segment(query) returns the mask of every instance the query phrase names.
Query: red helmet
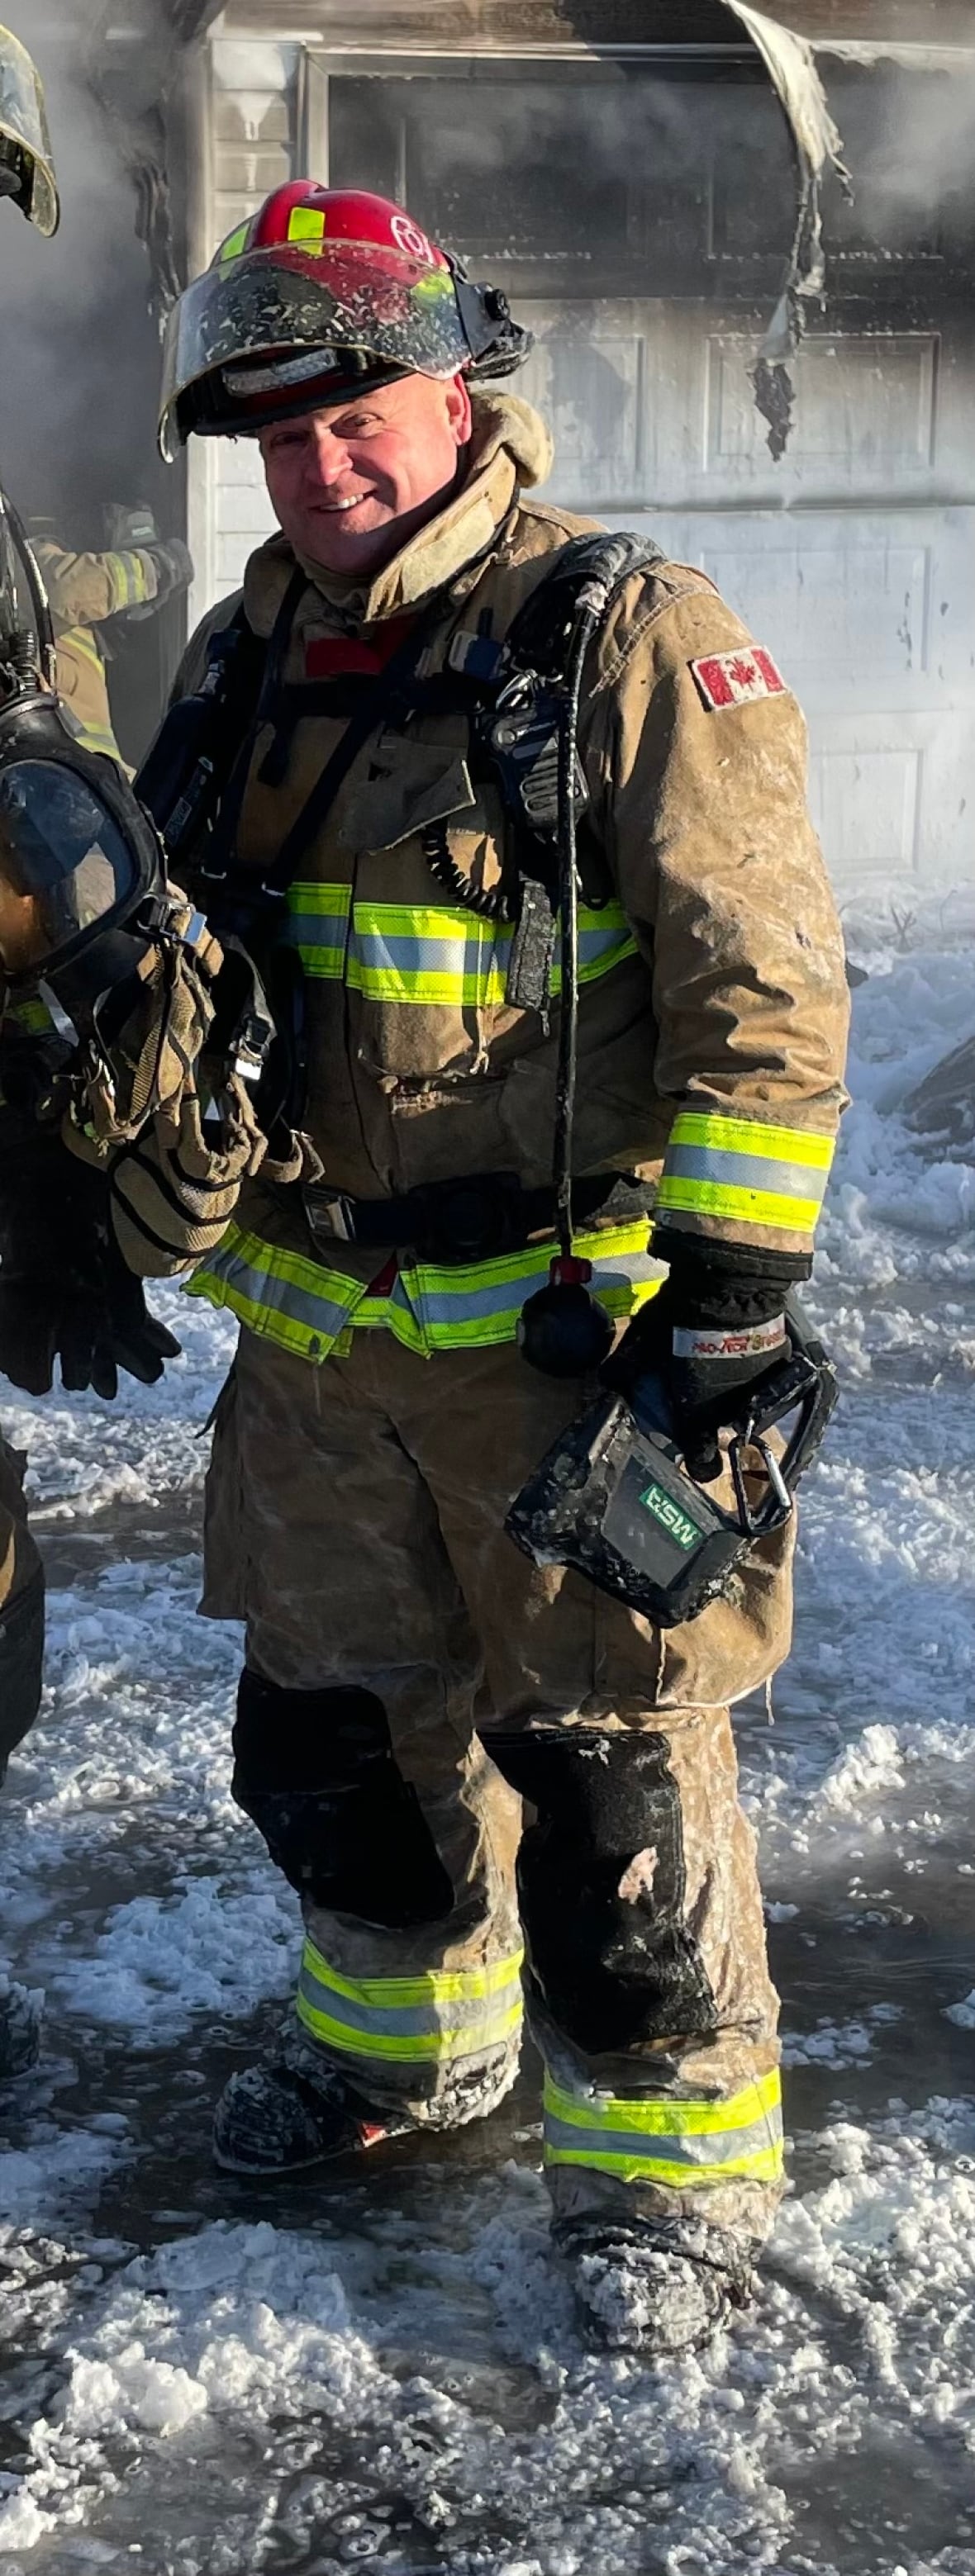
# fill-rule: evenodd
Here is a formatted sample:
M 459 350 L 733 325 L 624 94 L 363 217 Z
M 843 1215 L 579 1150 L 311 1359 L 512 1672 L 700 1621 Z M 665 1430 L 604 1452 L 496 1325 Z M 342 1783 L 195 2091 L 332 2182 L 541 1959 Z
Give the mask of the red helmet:
M 350 387 L 366 388 L 414 372 L 445 380 L 469 370 L 479 374 L 509 373 L 527 353 L 532 336 L 513 322 L 503 292 L 470 282 L 458 261 L 432 243 L 404 209 L 378 195 L 300 180 L 279 188 L 222 242 L 208 270 L 183 293 L 167 318 L 159 442 L 168 457 L 192 433 L 253 433 L 265 423 L 344 398 Z

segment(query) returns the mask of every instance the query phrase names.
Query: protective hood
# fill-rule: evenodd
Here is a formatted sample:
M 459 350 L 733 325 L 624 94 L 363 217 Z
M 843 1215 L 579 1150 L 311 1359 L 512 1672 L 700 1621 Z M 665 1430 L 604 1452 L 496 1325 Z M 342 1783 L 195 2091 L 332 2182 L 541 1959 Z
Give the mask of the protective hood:
M 473 431 L 460 486 L 449 502 L 369 581 L 333 573 L 303 557 L 298 559 L 313 584 L 349 626 L 370 626 L 418 607 L 489 547 L 522 488 L 544 481 L 551 470 L 554 449 L 548 428 L 532 407 L 514 394 L 478 392 L 472 395 Z M 283 537 L 276 537 L 251 558 L 245 577 L 244 600 L 249 622 L 258 634 L 269 635 L 293 553 Z

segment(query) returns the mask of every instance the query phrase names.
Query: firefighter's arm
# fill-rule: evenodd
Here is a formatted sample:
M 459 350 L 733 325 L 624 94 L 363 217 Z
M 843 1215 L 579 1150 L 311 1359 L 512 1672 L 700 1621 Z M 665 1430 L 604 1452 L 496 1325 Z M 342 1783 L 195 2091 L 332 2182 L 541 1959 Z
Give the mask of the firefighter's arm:
M 160 605 L 176 590 L 185 586 L 193 571 L 187 549 L 176 539 L 104 551 L 69 552 L 46 540 L 35 548 L 48 593 L 52 612 L 59 625 L 96 625 L 119 613 Z
M 841 935 L 824 864 L 806 804 L 806 730 L 799 706 L 770 661 L 711 587 L 688 577 L 648 583 L 623 606 L 603 649 L 593 741 L 605 841 L 621 899 L 653 977 L 656 1087 L 674 1110 L 657 1204 L 658 1233 L 688 1253 L 735 1247 L 781 1278 L 806 1276 L 842 1107 L 848 1004 Z

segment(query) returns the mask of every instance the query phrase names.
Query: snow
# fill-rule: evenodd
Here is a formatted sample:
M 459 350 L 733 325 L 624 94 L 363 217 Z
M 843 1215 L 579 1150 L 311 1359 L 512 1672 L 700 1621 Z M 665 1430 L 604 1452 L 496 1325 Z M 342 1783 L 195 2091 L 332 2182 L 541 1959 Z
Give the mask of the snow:
M 3 1798 L 3 1945 L 12 1973 L 47 1992 L 42 2066 L 0 2100 L 0 2576 L 69 2576 L 100 2567 L 170 2576 L 338 2576 L 356 2564 L 389 2576 L 872 2576 L 975 2576 L 975 1691 L 975 1463 L 970 1422 L 975 1353 L 975 1161 L 909 1131 L 905 1097 L 945 1049 L 975 1031 L 975 916 L 950 923 L 920 918 L 902 954 L 877 916 L 850 918 L 850 945 L 872 970 L 855 1001 L 852 1092 L 811 1304 L 841 1363 L 845 1400 L 803 1500 L 795 1651 L 773 1688 L 774 1725 L 757 1699 L 737 1712 L 744 1796 L 759 1830 L 773 1967 L 782 1997 L 791 2176 L 751 2315 L 700 2357 L 661 2369 L 585 2353 L 547 2233 L 533 2062 L 503 2112 L 454 2141 L 404 2141 L 355 2170 L 300 2177 L 270 2192 L 218 2179 L 207 2156 L 209 2107 L 226 2074 L 268 2040 L 295 1980 L 298 1907 L 230 1798 L 229 1744 L 240 1635 L 196 1618 L 204 1425 L 233 1347 L 228 1320 L 167 1290 L 153 1296 L 185 1344 L 159 1389 L 39 1404 L 4 1393 L 4 1419 L 29 1456 L 51 1586 L 44 1716 L 13 1762 Z

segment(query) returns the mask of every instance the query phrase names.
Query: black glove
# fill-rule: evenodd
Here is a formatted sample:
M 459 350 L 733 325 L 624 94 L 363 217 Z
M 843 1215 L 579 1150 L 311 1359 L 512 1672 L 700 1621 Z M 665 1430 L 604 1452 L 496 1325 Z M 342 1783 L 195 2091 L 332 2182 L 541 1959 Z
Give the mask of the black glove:
M 656 1235 L 653 1249 L 672 1262 L 664 1287 L 636 1314 L 601 1373 L 605 1382 L 632 1399 L 641 1377 L 656 1375 L 663 1380 L 673 1416 L 674 1431 L 691 1475 L 700 1483 L 712 1482 L 721 1472 L 722 1461 L 717 1434 L 741 1408 L 742 1393 L 758 1386 L 783 1357 L 787 1341 L 783 1303 L 801 1268 L 787 1256 L 738 1255 L 736 1247 L 718 1245 L 714 1259 L 703 1244 L 686 1251 L 681 1243 Z
M 141 1283 L 127 1270 L 110 1229 L 107 1174 L 77 1162 L 55 1134 L 21 1131 L 21 1147 L 13 1160 L 0 1149 L 0 1372 L 33 1396 L 52 1390 L 55 1361 L 60 1361 L 62 1386 L 68 1393 L 90 1388 L 109 1401 L 117 1395 L 120 1368 L 147 1385 L 159 1380 L 165 1359 L 179 1354 L 180 1343 L 147 1309 Z

